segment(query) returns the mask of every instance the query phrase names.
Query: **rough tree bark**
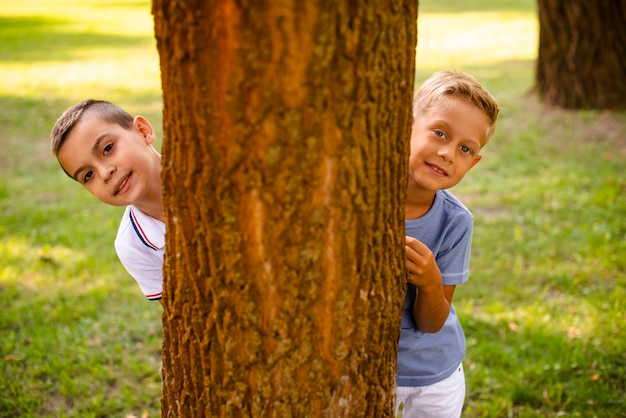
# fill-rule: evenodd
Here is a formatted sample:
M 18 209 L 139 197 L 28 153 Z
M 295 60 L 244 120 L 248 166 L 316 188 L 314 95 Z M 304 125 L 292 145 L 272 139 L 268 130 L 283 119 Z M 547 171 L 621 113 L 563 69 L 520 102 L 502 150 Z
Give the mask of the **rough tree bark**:
M 536 90 L 547 104 L 571 109 L 626 109 L 626 0 L 601 0 L 597 1 L 577 0 L 538 0 L 540 31 L 539 49 L 536 73 Z
M 389 417 L 393 415 L 396 355 L 404 287 L 404 200 L 416 36 L 417 1 L 285 0 L 263 2 L 239 0 L 153 0 L 156 38 L 161 64 L 164 106 L 163 175 L 167 227 L 164 294 L 163 390 L 162 411 L 163 417 L 348 417 L 352 416 Z

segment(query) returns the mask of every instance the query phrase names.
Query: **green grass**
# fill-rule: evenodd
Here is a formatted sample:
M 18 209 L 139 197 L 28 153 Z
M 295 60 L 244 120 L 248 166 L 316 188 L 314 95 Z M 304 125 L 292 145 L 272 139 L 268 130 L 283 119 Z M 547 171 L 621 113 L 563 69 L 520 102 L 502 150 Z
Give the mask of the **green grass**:
M 137 286 L 117 261 L 112 245 L 122 209 L 102 205 L 63 174 L 50 151 L 48 135 L 54 121 L 66 107 L 89 96 L 120 102 L 132 112 L 144 114 L 160 129 L 161 98 L 157 58 L 149 2 L 109 2 L 106 6 L 96 1 L 60 1 L 48 2 L 32 0 L 13 2 L 2 0 L 0 6 L 0 131 L 2 147 L 0 156 L 0 302 L 3 307 L 0 316 L 0 417 L 95 417 L 158 416 L 160 407 L 160 375 L 161 307 L 144 300 Z
M 495 94 L 501 105 L 501 117 L 494 137 L 484 151 L 483 161 L 453 190 L 476 215 L 471 280 L 455 292 L 455 302 L 468 339 L 466 370 L 469 394 L 465 410 L 466 417 L 520 417 L 555 416 L 606 417 L 626 416 L 626 338 L 625 288 L 626 278 L 626 112 L 569 112 L 543 108 L 532 93 L 538 27 L 534 2 L 485 2 L 455 1 L 437 2 L 422 0 L 418 43 L 417 78 L 419 82 L 441 67 L 459 68 L 473 74 Z
M 469 416 L 558 416 L 625 416 L 626 364 L 624 330 L 626 315 L 624 311 L 626 209 L 624 163 L 626 128 L 626 114 L 546 112 L 530 99 L 524 99 L 524 113 L 505 116 L 482 161 L 456 191 L 477 215 L 471 281 L 454 294 L 468 337 Z
M 625 277 L 626 261 L 626 112 L 570 112 L 544 109 L 531 94 L 537 40 L 535 0 L 421 0 L 420 9 L 417 78 L 419 83 L 439 68 L 458 68 L 472 73 L 496 95 L 502 108 L 499 125 L 479 164 L 454 191 L 476 215 L 471 281 L 457 289 L 454 300 L 468 338 L 466 417 L 530 417 L 541 416 L 626 417 L 626 337 Z M 0 301 L 0 417 L 93 417 L 160 416 L 160 367 L 161 307 L 147 301 L 116 259 L 112 244 L 122 210 L 102 205 L 63 174 L 49 151 L 48 135 L 55 118 L 68 106 L 87 97 L 104 98 L 121 104 L 132 113 L 146 115 L 160 132 L 161 100 L 158 64 L 149 1 L 0 0 Z

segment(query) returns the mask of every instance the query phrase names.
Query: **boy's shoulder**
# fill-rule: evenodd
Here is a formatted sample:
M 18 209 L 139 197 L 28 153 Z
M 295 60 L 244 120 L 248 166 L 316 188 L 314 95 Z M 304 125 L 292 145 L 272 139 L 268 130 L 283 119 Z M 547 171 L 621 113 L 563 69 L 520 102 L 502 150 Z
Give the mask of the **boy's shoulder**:
M 128 205 L 125 210 L 120 224 L 115 242 L 116 247 L 131 245 L 146 249 L 157 251 L 164 248 L 165 244 L 165 223 L 144 213 L 133 205 Z
M 468 221 L 473 222 L 474 216 L 464 204 L 451 193 L 447 190 L 439 190 L 436 195 L 432 206 L 429 212 L 433 217 L 450 219 L 451 218 L 459 218 Z
M 449 235 L 452 230 L 456 234 L 471 230 L 473 226 L 473 216 L 469 210 L 453 195 L 448 190 L 439 190 L 436 194 L 431 207 L 428 212 L 419 218 L 405 221 L 405 229 L 408 235 L 413 236 L 423 241 L 429 236 L 436 241 L 444 235 Z
M 469 209 L 457 198 L 448 190 L 439 190 L 436 195 L 435 204 L 439 201 L 439 206 L 445 211 L 455 213 L 459 215 L 464 215 L 473 218 L 473 216 Z

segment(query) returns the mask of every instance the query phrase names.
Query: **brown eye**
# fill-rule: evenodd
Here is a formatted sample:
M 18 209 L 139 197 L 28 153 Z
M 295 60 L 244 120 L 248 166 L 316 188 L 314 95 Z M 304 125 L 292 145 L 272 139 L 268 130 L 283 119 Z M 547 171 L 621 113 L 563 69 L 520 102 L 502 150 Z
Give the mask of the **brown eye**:
M 93 171 L 88 171 L 84 174 L 83 179 L 83 183 L 85 183 L 89 181 L 92 177 L 93 175 Z

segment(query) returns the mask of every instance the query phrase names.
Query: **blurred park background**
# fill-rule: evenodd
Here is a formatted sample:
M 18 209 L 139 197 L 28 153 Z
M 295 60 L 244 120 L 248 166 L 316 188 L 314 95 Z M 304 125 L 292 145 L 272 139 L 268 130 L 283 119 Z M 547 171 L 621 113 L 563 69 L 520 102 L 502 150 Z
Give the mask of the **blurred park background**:
M 626 111 L 572 111 L 544 108 L 532 92 L 539 31 L 536 0 L 421 0 L 418 19 L 417 84 L 442 68 L 457 68 L 474 74 L 498 99 L 502 108 L 499 125 L 479 164 L 454 191 L 476 216 L 471 279 L 455 292 L 455 303 L 468 338 L 466 417 L 528 417 L 543 416 L 626 417 L 626 276 Z M 161 95 L 158 58 L 153 33 L 149 1 L 59 0 L 0 0 L 0 357 L 0 417 L 156 417 L 160 415 L 160 385 L 161 305 L 148 302 L 117 260 L 112 244 L 123 209 L 104 206 L 63 173 L 50 151 L 49 132 L 55 120 L 66 107 L 89 97 L 113 101 L 132 113 L 147 116 L 161 136 Z

